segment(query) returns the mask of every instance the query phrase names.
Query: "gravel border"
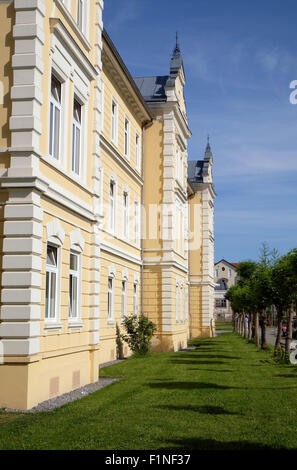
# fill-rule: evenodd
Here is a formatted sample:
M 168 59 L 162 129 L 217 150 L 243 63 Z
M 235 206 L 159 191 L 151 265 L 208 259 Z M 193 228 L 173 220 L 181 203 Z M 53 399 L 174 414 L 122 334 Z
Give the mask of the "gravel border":
M 126 359 L 115 360 L 100 364 L 99 367 L 99 369 L 115 364 L 122 362 L 127 359 L 125 358 Z
M 97 382 L 88 384 L 84 386 L 69 392 L 45 401 L 40 403 L 36 406 L 28 410 L 18 410 L 14 409 L 6 408 L 2 411 L 8 412 L 19 413 L 27 413 L 46 412 L 62 406 L 66 404 L 77 400 L 82 398 L 103 388 L 117 381 L 122 380 L 119 378 L 109 378 L 101 377 Z M 99 365 L 99 369 L 124 361 L 122 360 L 116 360 L 103 363 Z
M 40 403 L 36 406 L 28 410 L 16 410 L 7 408 L 3 410 L 6 412 L 23 413 L 27 413 L 46 412 L 58 408 L 66 404 L 82 398 L 88 395 L 117 381 L 122 380 L 118 378 L 100 378 L 97 382 L 89 384 L 72 391 Z

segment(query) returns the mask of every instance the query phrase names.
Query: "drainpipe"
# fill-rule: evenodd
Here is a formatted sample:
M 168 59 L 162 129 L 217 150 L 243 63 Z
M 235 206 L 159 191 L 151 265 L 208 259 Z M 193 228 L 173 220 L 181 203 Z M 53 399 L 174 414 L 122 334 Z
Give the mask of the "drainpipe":
M 143 181 L 141 199 L 141 208 L 142 206 L 141 215 L 141 222 L 143 221 L 144 196 L 145 173 L 144 157 L 145 151 L 145 131 L 150 127 L 153 125 L 154 119 L 153 119 L 143 126 L 142 131 L 142 179 Z M 142 315 L 144 315 L 143 304 L 143 289 L 144 267 L 143 263 L 144 257 L 144 243 L 143 230 L 141 230 L 141 258 L 142 262 L 141 267 L 141 311 Z M 143 224 L 141 223 L 141 229 L 143 228 Z

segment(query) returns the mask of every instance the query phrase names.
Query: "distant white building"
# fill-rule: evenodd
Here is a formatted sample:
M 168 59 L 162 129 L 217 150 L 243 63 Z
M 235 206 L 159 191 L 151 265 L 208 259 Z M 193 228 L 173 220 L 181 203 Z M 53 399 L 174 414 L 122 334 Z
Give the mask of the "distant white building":
M 225 295 L 229 287 L 233 286 L 237 281 L 237 270 L 238 263 L 231 263 L 223 259 L 214 264 L 214 279 L 216 284 L 215 289 L 215 309 L 214 311 L 216 320 L 232 320 L 232 311 L 231 306 L 229 301 L 225 299 Z

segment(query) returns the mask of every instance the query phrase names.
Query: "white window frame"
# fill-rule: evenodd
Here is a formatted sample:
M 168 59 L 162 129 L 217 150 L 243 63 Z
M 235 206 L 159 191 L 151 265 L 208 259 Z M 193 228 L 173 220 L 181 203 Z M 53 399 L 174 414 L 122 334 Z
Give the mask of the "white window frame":
M 179 320 L 179 284 L 177 280 L 176 287 L 176 322 L 180 321 Z
M 83 106 L 76 96 L 74 96 L 73 103 L 73 110 L 72 133 L 72 145 L 71 168 L 72 172 L 77 176 L 80 176 L 82 172 L 81 173 L 82 157 L 81 159 L 82 151 L 82 128 L 83 110 Z M 74 115 L 74 109 L 75 101 L 80 107 L 80 123 Z M 77 148 L 77 133 L 79 133 L 79 148 Z M 78 161 L 76 161 L 77 153 L 78 151 Z M 78 166 L 78 172 L 77 169 L 77 164 Z
M 140 217 L 139 202 L 140 201 L 136 200 L 134 202 L 134 242 L 137 247 L 139 245 L 140 233 Z
M 116 197 L 117 185 L 115 180 L 112 176 L 110 179 L 109 186 L 109 228 L 110 232 L 114 234 L 115 232 L 116 211 Z M 111 195 L 111 184 L 113 187 L 113 195 Z
M 61 134 L 62 124 L 61 126 L 62 118 L 62 82 L 52 71 L 50 81 L 50 105 L 49 128 L 49 155 L 58 162 L 60 160 L 61 140 Z M 56 100 L 58 99 L 52 95 L 52 83 L 53 77 L 60 85 L 60 101 Z M 55 155 L 55 149 L 56 145 L 55 141 L 56 135 L 56 110 L 60 111 L 59 112 L 59 116 L 58 137 L 58 144 L 57 155 Z
M 99 175 L 99 193 L 100 201 L 99 206 L 100 214 L 103 214 L 103 199 L 104 181 L 104 169 L 103 167 L 99 167 L 98 171 Z
M 183 156 L 182 152 L 179 152 L 179 164 L 180 166 L 179 177 L 181 185 L 183 186 L 184 169 L 183 166 Z
M 122 290 L 121 303 L 122 315 L 122 319 L 124 319 L 126 317 L 127 313 L 127 281 L 126 279 L 122 279 Z
M 81 265 L 81 255 L 73 250 L 70 251 L 70 256 L 72 255 L 76 257 L 77 259 L 77 270 L 72 270 L 69 266 L 69 300 L 68 315 L 69 321 L 78 320 L 80 316 L 79 309 L 80 311 L 80 306 L 81 284 L 81 277 L 80 273 Z M 71 302 L 70 289 L 70 282 L 71 276 L 77 280 L 77 288 L 76 309 L 76 314 L 75 316 L 71 315 L 71 303 L 73 306 L 73 302 Z
M 114 277 L 112 276 L 108 276 L 108 303 L 107 307 L 108 321 L 113 320 L 114 318 Z M 111 284 L 111 288 L 110 286 Z
M 105 131 L 104 130 L 104 112 L 105 94 L 105 85 L 103 80 L 101 78 L 101 132 Z
M 77 0 L 77 25 L 79 30 L 83 33 L 84 31 L 84 0 Z
M 184 301 L 183 286 L 181 286 L 180 291 L 180 320 L 183 321 L 184 319 Z
M 117 147 L 118 143 L 118 104 L 114 97 L 112 100 L 111 119 L 111 139 L 115 146 L 116 145 Z M 116 111 L 114 112 L 113 113 L 113 108 Z
M 139 307 L 138 303 L 139 298 L 138 300 L 139 295 L 138 290 L 138 282 L 136 281 L 134 281 L 133 286 L 133 314 L 137 316 L 138 316 L 138 309 Z
M 136 131 L 135 144 L 135 166 L 138 171 L 140 170 L 140 165 L 141 157 L 140 159 L 141 153 L 141 137 L 139 133 L 137 132 Z
M 51 243 L 47 243 L 46 250 L 46 261 L 47 259 L 47 255 L 48 247 L 54 248 L 56 251 L 56 266 L 50 265 L 46 263 L 46 279 L 49 272 L 49 284 L 47 290 L 47 283 L 46 281 L 45 296 L 45 322 L 56 322 L 58 316 L 57 312 L 58 300 L 58 296 L 59 274 L 59 247 Z M 54 309 L 54 316 L 50 316 L 51 308 L 50 296 L 51 292 L 52 284 L 52 277 L 53 272 L 55 275 L 55 286 Z M 49 298 L 48 302 L 46 302 L 46 298 Z M 48 296 L 47 294 L 48 291 Z
M 131 127 L 129 118 L 125 115 L 124 122 L 124 152 L 125 156 L 129 161 L 130 159 L 130 129 Z M 127 124 L 127 128 L 126 126 Z
M 126 240 L 130 239 L 129 238 L 129 194 L 128 190 L 124 189 L 123 194 L 123 201 L 122 199 L 123 207 L 123 238 Z M 126 207 L 125 204 L 125 195 L 126 197 Z

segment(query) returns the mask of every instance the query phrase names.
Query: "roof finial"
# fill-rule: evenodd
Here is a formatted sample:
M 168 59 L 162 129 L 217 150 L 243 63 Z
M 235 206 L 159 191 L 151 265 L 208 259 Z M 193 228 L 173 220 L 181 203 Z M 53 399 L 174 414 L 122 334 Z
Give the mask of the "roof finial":
M 181 52 L 180 49 L 178 42 L 178 33 L 176 30 L 176 44 L 173 52 L 173 56 L 180 55 Z
M 212 152 L 210 144 L 210 137 L 208 134 L 207 140 L 207 144 L 205 152 L 205 159 L 210 159 L 208 158 L 212 157 Z

